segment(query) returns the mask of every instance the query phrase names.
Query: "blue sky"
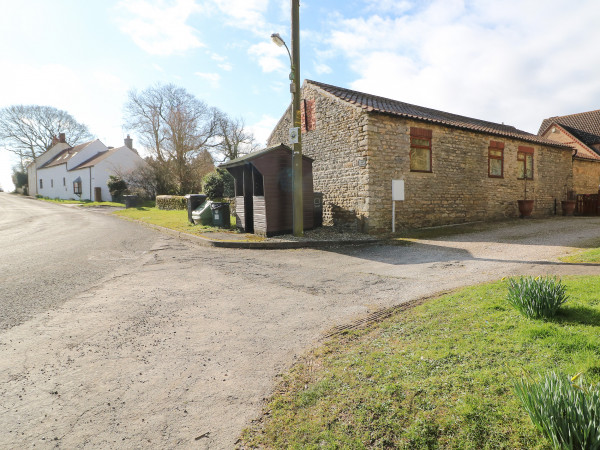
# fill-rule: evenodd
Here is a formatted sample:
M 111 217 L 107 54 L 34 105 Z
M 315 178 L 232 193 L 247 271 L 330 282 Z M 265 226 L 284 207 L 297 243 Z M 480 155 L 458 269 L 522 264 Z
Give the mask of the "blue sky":
M 341 86 L 471 117 L 510 124 L 534 134 L 545 117 L 600 109 L 600 26 L 600 4 L 594 0 L 486 0 L 476 1 L 454 0 L 301 0 L 301 77 Z M 3 0 L 0 21 L 0 107 L 16 104 L 51 105 L 69 112 L 107 145 L 121 145 L 129 130 L 123 129 L 123 106 L 129 89 L 141 90 L 157 82 L 174 83 L 233 116 L 241 117 L 260 141 L 264 141 L 290 101 L 288 86 L 289 61 L 286 52 L 270 41 L 270 33 L 279 32 L 289 44 L 290 0 L 22 0 L 18 2 Z M 0 186 L 11 189 L 10 166 L 15 162 L 0 150 Z

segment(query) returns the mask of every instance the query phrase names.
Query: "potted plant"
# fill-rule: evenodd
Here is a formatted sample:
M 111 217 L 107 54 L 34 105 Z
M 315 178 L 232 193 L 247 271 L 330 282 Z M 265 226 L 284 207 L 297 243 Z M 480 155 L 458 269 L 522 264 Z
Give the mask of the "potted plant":
M 562 216 L 573 216 L 576 205 L 576 202 L 573 195 L 573 191 L 568 192 L 567 187 L 567 183 L 564 186 L 566 200 L 561 201 Z
M 518 204 L 520 216 L 522 218 L 530 216 L 532 212 L 534 204 L 534 200 L 527 200 L 527 175 L 525 172 L 524 177 L 524 200 L 518 200 Z

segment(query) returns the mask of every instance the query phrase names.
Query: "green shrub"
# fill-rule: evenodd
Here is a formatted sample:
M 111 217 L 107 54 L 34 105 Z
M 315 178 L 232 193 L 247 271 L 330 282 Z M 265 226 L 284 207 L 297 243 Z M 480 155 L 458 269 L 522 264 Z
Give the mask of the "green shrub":
M 128 187 L 126 182 L 119 177 L 110 174 L 107 184 L 111 197 L 113 202 L 117 202 L 122 203 L 123 201 L 123 196 L 127 191 Z
M 555 449 L 600 449 L 600 385 L 594 386 L 584 386 L 579 374 L 570 380 L 564 375 L 552 372 L 542 377 L 539 381 L 523 378 L 515 383 L 515 392 L 534 424 L 552 443 Z
M 203 189 L 203 193 L 207 195 L 209 199 L 213 200 L 218 198 L 229 197 L 234 197 L 234 180 L 233 176 L 223 169 L 218 169 L 205 175 L 202 181 Z
M 567 301 L 566 288 L 556 277 L 521 277 L 517 279 L 513 278 L 509 279 L 508 284 L 508 294 L 507 299 L 510 304 L 522 314 L 531 319 L 551 318 L 555 315 L 559 307 Z
M 164 195 L 160 195 L 156 197 L 156 208 L 162 210 L 187 210 L 187 200 L 184 196 Z

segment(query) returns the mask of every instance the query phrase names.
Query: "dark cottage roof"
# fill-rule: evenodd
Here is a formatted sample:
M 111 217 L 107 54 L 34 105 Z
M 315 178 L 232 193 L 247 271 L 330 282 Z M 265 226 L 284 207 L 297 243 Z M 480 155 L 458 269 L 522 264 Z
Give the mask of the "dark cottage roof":
M 68 148 L 58 153 L 55 157 L 48 161 L 40 167 L 40 169 L 45 168 L 57 166 L 62 164 L 66 164 L 71 158 L 77 154 L 82 150 L 88 145 L 95 141 L 88 141 L 90 142 L 83 143 L 76 146 Z
M 563 116 L 557 116 L 548 118 L 543 121 L 538 132 L 538 136 L 544 134 L 553 123 L 560 126 L 596 154 L 600 154 L 600 152 L 591 147 L 600 143 L 600 110 L 599 110 Z
M 253 152 L 235 159 L 219 165 L 220 168 L 228 168 L 235 167 L 246 164 L 246 163 L 255 159 L 263 156 L 275 150 L 281 149 L 289 151 L 291 153 L 291 148 L 283 144 L 279 144 L 279 145 L 267 148 L 259 151 Z M 303 159 L 313 161 L 313 159 L 303 155 Z
M 94 166 L 111 155 L 123 148 L 127 148 L 128 147 L 122 146 L 123 147 L 113 148 L 106 151 L 97 153 L 87 160 L 70 170 L 75 170 Z
M 334 86 L 309 80 L 305 81 L 343 100 L 362 108 L 366 111 L 387 114 L 449 126 L 473 131 L 523 140 L 528 142 L 557 147 L 567 148 L 567 146 L 518 129 L 512 126 L 485 121 L 440 111 L 403 102 L 360 92 Z

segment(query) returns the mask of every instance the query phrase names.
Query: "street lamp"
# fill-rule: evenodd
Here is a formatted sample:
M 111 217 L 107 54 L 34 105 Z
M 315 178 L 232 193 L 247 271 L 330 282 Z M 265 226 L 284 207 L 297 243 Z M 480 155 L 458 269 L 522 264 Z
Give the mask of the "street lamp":
M 290 70 L 289 78 L 291 81 L 290 87 L 290 91 L 293 95 L 294 91 L 294 84 L 293 84 L 295 77 L 295 68 L 293 63 L 293 59 L 289 49 L 285 42 L 278 33 L 273 33 L 271 36 L 272 41 L 279 47 L 285 47 L 289 57 L 290 61 L 290 66 L 291 72 Z M 293 116 L 292 119 L 293 121 Z
M 294 236 L 303 236 L 303 188 L 302 165 L 301 122 L 300 99 L 300 64 L 299 31 L 299 0 L 291 0 L 292 51 L 291 52 L 279 34 L 274 33 L 270 36 L 274 43 L 280 47 L 285 46 L 290 58 L 291 71 L 289 77 L 291 81 L 290 86 L 290 91 L 292 95 L 290 141 L 292 148 L 292 182 L 293 232 Z

